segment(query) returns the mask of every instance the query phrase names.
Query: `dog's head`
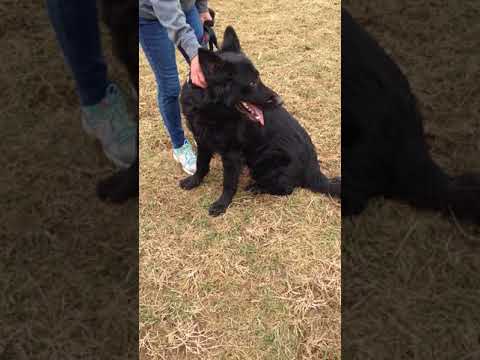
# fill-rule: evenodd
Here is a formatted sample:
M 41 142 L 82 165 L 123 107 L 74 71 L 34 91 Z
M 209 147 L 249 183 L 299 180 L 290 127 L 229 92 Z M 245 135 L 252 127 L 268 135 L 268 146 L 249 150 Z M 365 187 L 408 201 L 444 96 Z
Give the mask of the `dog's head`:
M 239 40 L 233 28 L 229 25 L 225 31 L 222 45 L 219 51 L 214 52 L 203 49 L 199 49 L 199 60 L 209 88 L 220 97 L 226 106 L 235 108 L 246 116 L 250 120 L 264 124 L 264 110 L 281 105 L 282 101 L 279 95 L 263 84 L 260 78 L 259 73 L 252 63 L 242 51 Z

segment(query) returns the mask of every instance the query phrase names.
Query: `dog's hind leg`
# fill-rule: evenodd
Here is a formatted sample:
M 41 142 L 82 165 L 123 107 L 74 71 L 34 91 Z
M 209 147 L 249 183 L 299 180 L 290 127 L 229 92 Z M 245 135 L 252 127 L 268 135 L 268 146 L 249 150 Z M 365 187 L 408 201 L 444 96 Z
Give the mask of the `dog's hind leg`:
M 245 190 L 254 194 L 268 194 L 280 196 L 285 196 L 289 195 L 293 192 L 294 188 L 292 183 L 289 178 L 285 175 L 281 175 L 277 177 L 276 176 L 274 181 L 270 181 L 260 180 L 252 183 L 247 186 Z

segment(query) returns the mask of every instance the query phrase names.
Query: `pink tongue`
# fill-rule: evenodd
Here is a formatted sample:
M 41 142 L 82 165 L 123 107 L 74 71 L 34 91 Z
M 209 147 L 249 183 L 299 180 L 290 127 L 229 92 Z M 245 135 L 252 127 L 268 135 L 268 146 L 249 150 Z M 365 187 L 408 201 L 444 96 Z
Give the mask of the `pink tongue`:
M 264 126 L 264 115 L 262 110 L 256 106 L 250 103 L 248 103 L 249 107 L 254 111 L 254 115 L 252 116 L 251 120 L 259 122 L 262 125 L 260 126 Z

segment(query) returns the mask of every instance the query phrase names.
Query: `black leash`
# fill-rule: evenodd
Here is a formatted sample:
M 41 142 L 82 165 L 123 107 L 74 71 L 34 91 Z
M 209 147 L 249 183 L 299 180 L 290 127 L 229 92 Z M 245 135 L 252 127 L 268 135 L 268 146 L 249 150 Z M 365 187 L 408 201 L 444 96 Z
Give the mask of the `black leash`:
M 214 50 L 214 46 L 217 50 L 218 48 L 218 44 L 216 35 L 214 30 L 215 18 L 215 14 L 214 10 L 209 8 L 208 10 L 212 19 L 211 21 L 205 21 L 204 24 L 204 41 L 208 43 L 209 48 L 210 52 Z
M 217 38 L 215 32 L 213 28 L 215 23 L 215 11 L 209 8 L 208 10 L 212 19 L 204 22 L 203 26 L 204 30 L 204 34 L 203 43 L 208 45 L 210 51 L 214 51 L 215 47 L 218 51 L 218 43 Z M 179 45 L 178 49 L 182 54 L 189 65 L 190 65 L 190 60 L 185 51 Z M 192 83 L 191 81 L 190 72 L 188 74 L 188 83 Z

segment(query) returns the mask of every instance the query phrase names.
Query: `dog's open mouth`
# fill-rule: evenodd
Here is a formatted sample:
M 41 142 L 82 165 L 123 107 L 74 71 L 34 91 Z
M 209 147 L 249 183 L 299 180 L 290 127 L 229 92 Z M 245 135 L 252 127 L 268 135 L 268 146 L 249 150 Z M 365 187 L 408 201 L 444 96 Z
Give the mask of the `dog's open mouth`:
M 258 107 L 257 106 L 247 102 L 243 101 L 236 105 L 236 107 L 239 111 L 247 116 L 251 121 L 260 123 L 262 127 L 263 125 L 264 127 L 264 115 L 262 110 Z

